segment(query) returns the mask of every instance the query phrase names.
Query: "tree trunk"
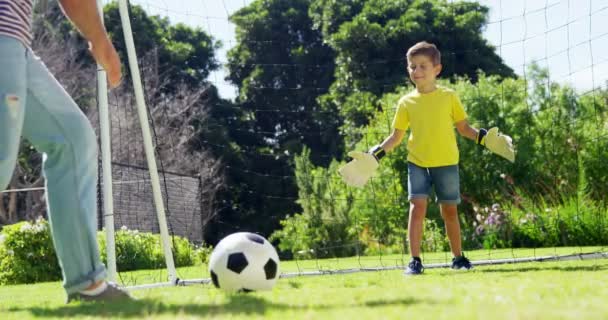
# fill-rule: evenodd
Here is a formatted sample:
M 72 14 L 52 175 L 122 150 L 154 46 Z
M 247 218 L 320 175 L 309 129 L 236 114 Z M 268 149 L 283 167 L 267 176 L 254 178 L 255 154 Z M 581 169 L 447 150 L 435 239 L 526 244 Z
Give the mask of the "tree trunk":
M 9 193 L 8 212 L 8 223 L 12 224 L 13 223 L 17 222 L 17 192 L 11 192 L 13 193 Z M 9 189 L 11 188 L 9 184 Z
M 0 225 L 8 224 L 7 210 L 4 203 L 5 196 L 8 195 L 4 193 L 0 193 Z

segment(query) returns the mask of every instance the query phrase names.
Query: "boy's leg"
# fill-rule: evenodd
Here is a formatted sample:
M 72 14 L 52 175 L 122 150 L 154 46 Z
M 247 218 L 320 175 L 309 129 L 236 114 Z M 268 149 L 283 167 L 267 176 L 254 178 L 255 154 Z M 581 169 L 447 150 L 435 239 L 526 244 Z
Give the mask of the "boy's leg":
M 427 198 L 416 198 L 411 200 L 410 201 L 410 205 L 408 225 L 408 234 L 409 246 L 410 252 L 412 257 L 420 257 L 421 251 L 421 243 L 423 235 L 423 228 L 427 207 Z
M 26 91 L 26 63 L 25 57 L 26 49 L 18 40 L 4 36 L 0 36 L 0 151 L 0 191 L 5 190 L 9 183 L 12 177 L 18 153 L 25 111 Z
M 449 240 L 450 246 L 452 252 L 454 257 L 458 257 L 462 255 L 461 244 L 461 232 L 457 210 L 457 205 L 453 204 L 441 203 L 440 206 L 441 214 L 444 221 L 447 235 Z
M 55 247 L 62 270 L 64 281 L 63 285 L 69 295 L 80 291 L 105 278 L 105 268 L 101 262 L 96 238 L 97 226 L 96 216 L 97 176 L 97 147 L 95 134 L 88 120 L 68 94 L 49 72 L 42 62 L 29 51 L 27 59 L 27 106 L 23 134 L 39 151 L 43 152 L 43 171 L 46 178 L 46 184 L 49 218 Z
M 455 258 L 452 266 L 454 269 L 455 263 L 459 268 L 471 269 L 470 262 L 462 255 L 461 244 L 461 232 L 457 210 L 457 204 L 461 202 L 460 195 L 460 191 L 459 170 L 457 165 L 448 166 L 433 168 L 430 171 L 437 196 L 437 200 L 440 204 L 441 214 L 446 226 L 446 231 L 450 244 L 451 250 Z
M 410 204 L 408 224 L 408 233 L 409 247 L 412 257 L 420 257 L 420 250 L 423 233 L 423 225 L 426 214 L 428 197 L 430 192 L 431 184 L 431 179 L 427 168 L 420 167 L 408 161 L 408 197 Z

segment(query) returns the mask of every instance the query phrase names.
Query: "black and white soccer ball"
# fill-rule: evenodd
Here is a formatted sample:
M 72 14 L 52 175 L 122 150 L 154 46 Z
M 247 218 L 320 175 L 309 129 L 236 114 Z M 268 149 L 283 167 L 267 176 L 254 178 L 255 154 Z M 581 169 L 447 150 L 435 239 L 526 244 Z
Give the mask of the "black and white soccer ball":
M 276 249 L 263 237 L 254 233 L 244 232 L 238 232 L 230 235 L 222 239 L 214 249 L 210 257 L 209 264 L 209 270 L 212 282 L 216 287 L 228 292 L 241 291 L 250 291 L 269 290 L 273 288 L 279 276 L 279 267 L 280 261 Z

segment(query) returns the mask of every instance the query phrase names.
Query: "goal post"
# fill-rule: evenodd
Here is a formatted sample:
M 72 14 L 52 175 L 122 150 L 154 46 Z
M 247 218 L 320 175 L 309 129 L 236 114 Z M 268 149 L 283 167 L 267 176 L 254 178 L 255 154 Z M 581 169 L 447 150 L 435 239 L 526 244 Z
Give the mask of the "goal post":
M 154 205 L 158 221 L 162 248 L 168 274 L 168 284 L 177 284 L 178 279 L 173 257 L 167 222 L 156 161 L 143 89 L 129 16 L 127 0 L 118 0 L 122 28 L 124 32 L 124 39 L 127 51 L 129 68 L 136 100 L 137 111 L 141 128 L 145 154 L 148 167 L 153 195 Z M 104 221 L 106 232 L 107 256 L 109 279 L 115 281 L 117 275 L 113 208 L 110 129 L 108 103 L 107 79 L 104 70 L 98 70 L 98 95 L 102 161 Z M 98 0 L 98 7 L 102 12 L 102 1 Z
M 99 113 L 100 137 L 101 151 L 102 177 L 103 210 L 104 214 L 103 221 L 106 234 L 106 248 L 108 280 L 116 282 L 117 276 L 116 260 L 114 218 L 112 178 L 111 159 L 111 145 L 109 111 L 108 98 L 107 75 L 104 69 L 98 65 L 97 70 L 97 98 Z M 104 18 L 103 11 L 103 4 L 101 0 L 97 0 L 98 9 L 103 23 Z

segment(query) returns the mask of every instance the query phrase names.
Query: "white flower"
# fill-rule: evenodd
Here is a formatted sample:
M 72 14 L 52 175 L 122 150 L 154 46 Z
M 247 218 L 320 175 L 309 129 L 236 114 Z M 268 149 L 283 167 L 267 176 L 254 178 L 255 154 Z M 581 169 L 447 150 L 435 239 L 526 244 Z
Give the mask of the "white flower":
M 1 245 L 4 241 L 6 237 L 4 234 L 0 233 L 0 243 Z
M 27 222 L 23 224 L 20 229 L 20 232 L 27 232 L 31 230 L 33 230 L 33 226 L 28 222 Z
M 42 232 L 45 231 L 46 227 L 46 225 L 42 223 L 38 223 L 35 225 L 33 225 L 32 230 L 36 233 Z
M 126 231 L 128 230 L 128 227 L 124 225 L 121 227 L 121 230 Z

